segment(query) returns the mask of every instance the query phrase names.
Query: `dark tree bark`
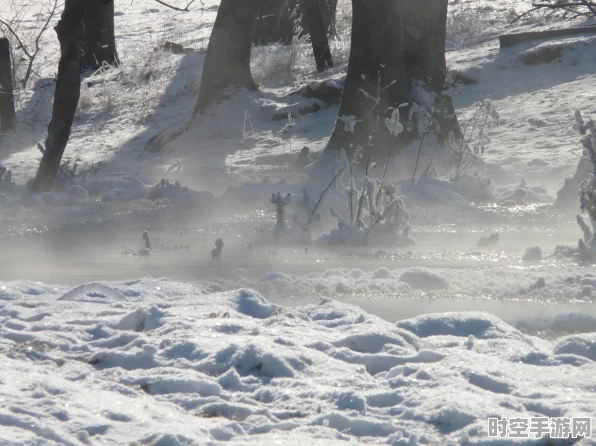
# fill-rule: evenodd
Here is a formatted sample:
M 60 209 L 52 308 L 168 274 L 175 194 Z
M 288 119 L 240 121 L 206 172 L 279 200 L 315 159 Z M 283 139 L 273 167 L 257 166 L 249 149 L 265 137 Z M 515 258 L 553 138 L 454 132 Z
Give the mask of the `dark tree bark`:
M 253 42 L 256 45 L 270 44 L 272 43 L 291 44 L 294 38 L 305 32 L 311 25 L 307 26 L 305 21 L 296 16 L 298 9 L 298 0 L 263 0 L 259 11 Z M 328 35 L 332 36 L 336 35 L 335 18 L 338 0 L 308 0 L 308 3 L 318 3 L 325 29 Z M 299 34 L 297 25 L 300 25 L 304 30 Z M 304 6 L 301 7 L 304 13 Z
M 257 90 L 258 88 L 252 76 L 250 68 L 251 44 L 255 26 L 260 0 L 222 0 L 217 15 L 212 32 L 210 37 L 204 64 L 198 100 L 195 106 L 194 113 L 202 111 L 215 100 L 219 98 L 225 90 L 231 87 L 244 87 L 250 90 Z
M 39 193 L 51 190 L 54 186 L 56 177 L 70 134 L 80 95 L 81 75 L 81 41 L 83 33 L 83 19 L 86 0 L 67 0 L 60 20 L 55 28 L 60 43 L 61 55 L 59 64 L 51 119 L 48 128 L 48 134 L 45 145 L 45 150 L 36 176 L 32 185 L 32 191 Z
M 83 19 L 84 29 L 82 51 L 82 68 L 96 70 L 105 63 L 115 67 L 119 62 L 116 47 L 114 29 L 114 0 L 87 0 Z
M 295 28 L 292 13 L 296 5 L 296 0 L 262 0 L 254 32 L 253 41 L 254 45 L 259 45 L 275 43 L 290 44 L 295 34 Z
M 447 139 L 449 132 L 453 132 L 456 139 L 461 138 L 461 132 L 452 101 L 451 97 L 445 93 L 445 78 L 447 71 L 445 54 L 447 14 L 448 4 L 447 0 L 408 0 L 401 3 L 402 13 L 404 20 L 404 32 L 405 58 L 409 80 L 420 82 L 423 87 L 436 95 L 435 104 L 437 111 L 434 117 L 439 124 L 438 128 L 433 129 L 441 141 Z
M 318 0 L 320 1 L 324 19 L 327 29 L 329 36 L 333 37 L 337 35 L 336 20 L 337 8 L 338 0 Z
M 382 161 L 386 157 L 389 145 L 396 145 L 395 153 L 418 137 L 415 124 L 411 132 L 405 131 L 394 141 L 384 121 L 389 115 L 392 107 L 397 107 L 402 104 L 411 104 L 413 85 L 418 81 L 436 96 L 434 107 L 440 111 L 434 117 L 440 124 L 438 135 L 441 139 L 452 130 L 456 137 L 460 134 L 451 99 L 443 93 L 446 70 L 445 53 L 447 0 L 352 0 L 353 18 L 351 52 L 338 117 L 354 115 L 357 121 L 353 133 L 345 130 L 345 124 L 341 119 L 337 121 L 331 137 L 322 155 L 316 164 L 314 172 L 318 172 L 344 148 L 350 157 L 360 146 L 366 158 L 371 136 L 373 136 L 371 157 L 372 161 Z M 408 128 L 408 106 L 400 114 L 404 129 Z
M 0 131 L 6 131 L 14 129 L 15 114 L 12 73 L 11 64 L 11 59 L 9 46 L 9 42 L 7 38 L 0 38 Z
M 358 121 L 352 133 L 344 129 L 345 123 L 338 119 L 325 151 L 337 154 L 342 147 L 351 156 L 360 146 L 363 150 L 368 146 L 369 138 L 374 131 L 378 140 L 380 133 L 387 133 L 383 122 L 378 123 L 388 106 L 395 106 L 409 101 L 409 91 L 403 50 L 404 42 L 402 19 L 396 0 L 380 0 L 373 2 L 369 0 L 352 0 L 353 14 L 351 51 L 338 116 L 354 116 Z M 379 96 L 381 100 L 377 103 L 372 99 Z M 380 94 L 378 90 L 385 88 Z
M 310 34 L 317 71 L 322 72 L 329 68 L 333 67 L 333 63 L 328 40 L 326 23 L 325 24 L 321 5 L 318 0 L 301 0 L 301 7 L 304 19 L 304 30 Z

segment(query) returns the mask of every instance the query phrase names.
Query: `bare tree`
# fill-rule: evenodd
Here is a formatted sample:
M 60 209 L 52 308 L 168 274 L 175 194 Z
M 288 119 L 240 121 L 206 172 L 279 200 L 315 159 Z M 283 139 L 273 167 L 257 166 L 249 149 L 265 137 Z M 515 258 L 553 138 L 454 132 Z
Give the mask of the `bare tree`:
M 81 61 L 83 69 L 90 69 L 95 70 L 103 66 L 115 66 L 119 64 L 115 40 L 114 17 L 114 0 L 87 0 L 84 14 L 83 23 L 82 57 Z
M 432 120 L 441 124 L 434 127 L 439 138 L 445 138 L 451 130 L 457 136 L 461 135 L 450 97 L 443 93 L 446 72 L 445 51 L 447 8 L 447 0 L 388 0 L 373 2 L 366 0 L 352 0 L 353 20 L 350 58 L 336 125 L 323 154 L 316 163 L 313 175 L 326 170 L 329 160 L 337 157 L 341 149 L 345 149 L 348 155 L 353 154 L 359 147 L 364 151 L 368 150 L 372 161 L 381 161 L 387 156 L 387 149 L 392 143 L 391 130 L 385 124 L 385 119 L 390 117 L 393 110 L 403 104 L 412 104 L 415 85 L 420 85 L 434 96 L 434 108 L 438 114 Z M 405 131 L 399 137 L 398 148 L 403 147 L 418 137 L 414 131 Z M 409 106 L 400 115 L 404 129 L 408 128 Z M 346 124 L 345 118 L 350 118 L 352 124 Z
M 15 112 L 13 90 L 13 83 L 11 65 L 11 59 L 9 46 L 9 42 L 7 38 L 0 38 L 0 131 L 7 131 L 14 128 Z
M 33 191 L 39 193 L 51 190 L 54 186 L 56 177 L 70 134 L 80 95 L 81 75 L 81 52 L 84 29 L 83 24 L 86 0 L 67 0 L 60 20 L 55 28 L 60 44 L 61 54 L 59 64 L 51 119 L 48 128 L 48 134 L 41 162 L 32 186 Z

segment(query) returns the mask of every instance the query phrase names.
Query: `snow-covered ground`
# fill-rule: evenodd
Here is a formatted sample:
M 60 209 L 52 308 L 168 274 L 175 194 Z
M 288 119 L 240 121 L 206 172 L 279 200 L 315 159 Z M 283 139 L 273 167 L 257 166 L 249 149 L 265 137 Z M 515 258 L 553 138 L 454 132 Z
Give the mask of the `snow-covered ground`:
M 596 424 L 595 366 L 596 362 L 596 270 L 555 252 L 557 245 L 575 245 L 582 234 L 574 220 L 579 206 L 552 207 L 557 192 L 576 169 L 581 151 L 573 116 L 576 109 L 595 116 L 596 40 L 591 34 L 532 42 L 499 50 L 497 38 L 500 32 L 548 29 L 590 23 L 546 21 L 536 17 L 510 25 L 507 18 L 528 8 L 530 1 L 459 1 L 449 6 L 448 67 L 473 82 L 453 89 L 453 98 L 462 123 L 475 113 L 474 98 L 489 98 L 500 114 L 501 126 L 488 129 L 490 140 L 484 158 L 493 182 L 459 186 L 432 179 L 413 190 L 408 184 L 416 153 L 410 149 L 390 163 L 389 177 L 400 184 L 415 246 L 400 246 L 390 237 L 375 238 L 361 246 L 286 245 L 275 239 L 272 193 L 293 194 L 286 213 L 289 225 L 308 216 L 303 187 L 316 199 L 319 192 L 305 181 L 306 172 L 294 164 L 304 145 L 316 154 L 324 147 L 337 115 L 337 104 L 292 121 L 271 119 L 313 104 L 313 99 L 288 94 L 313 81 L 342 85 L 349 47 L 350 1 L 340 0 L 339 39 L 331 43 L 337 65 L 328 73 L 316 74 L 308 46 L 254 48 L 252 66 L 262 91 L 235 96 L 192 123 L 190 130 L 158 153 L 145 150 L 150 137 L 187 119 L 197 96 L 205 50 L 219 1 L 194 3 L 189 13 L 172 11 L 150 0 L 116 3 L 116 39 L 123 66 L 86 76 L 66 158 L 85 167 L 100 164 L 99 172 L 79 182 L 86 189 L 23 199 L 21 186 L 35 174 L 50 113 L 58 51 L 52 29 L 42 37 L 33 84 L 17 92 L 17 131 L 0 135 L 0 163 L 12 171 L 16 188 L 0 190 L 0 445 L 150 444 L 155 446 L 225 444 L 251 445 L 424 444 L 596 444 L 595 439 L 488 439 L 488 417 L 591 417 Z M 0 18 L 22 11 L 16 23 L 22 32 L 37 28 L 45 3 L 0 0 Z M 311 229 L 312 240 L 337 227 L 328 206 L 344 212 L 345 202 L 335 190 Z M 194 51 L 179 55 L 156 50 L 170 40 Z M 557 56 L 546 64 L 528 65 L 523 61 L 546 52 Z M 210 257 L 217 237 L 226 242 L 219 258 Z M 149 230 L 153 251 L 147 257 L 141 232 Z
M 142 279 L 105 285 L 91 284 L 71 290 L 27 282 L 9 282 L 2 286 L 0 355 L 0 437 L 6 445 L 41 444 L 144 444 L 159 445 L 258 444 L 262 445 L 419 444 L 503 444 L 487 442 L 487 417 L 594 417 L 596 394 L 593 383 L 596 366 L 594 334 L 572 335 L 549 341 L 526 335 L 489 314 L 476 312 L 431 314 L 401 321 L 396 325 L 366 313 L 359 308 L 328 299 L 304 307 L 290 308 L 272 304 L 255 291 L 244 289 L 212 294 L 197 286 L 160 279 Z M 592 444 L 588 438 L 577 444 Z

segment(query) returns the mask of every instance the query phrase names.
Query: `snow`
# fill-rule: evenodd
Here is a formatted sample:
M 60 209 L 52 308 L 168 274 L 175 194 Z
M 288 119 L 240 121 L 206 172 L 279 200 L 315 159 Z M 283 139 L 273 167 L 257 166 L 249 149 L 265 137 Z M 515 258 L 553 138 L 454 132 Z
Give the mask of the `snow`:
M 300 229 L 321 194 L 317 181 L 307 181 L 308 167 L 324 147 L 337 117 L 337 100 L 345 77 L 349 22 L 339 22 L 341 40 L 331 42 L 337 66 L 328 73 L 316 74 L 308 46 L 255 48 L 252 69 L 263 85 L 259 92 L 239 92 L 195 120 L 187 121 L 197 96 L 206 46 L 219 2 L 207 0 L 184 14 L 149 2 L 116 5 L 116 35 L 122 68 L 87 74 L 65 159 L 97 169 L 63 190 L 25 197 L 24 186 L 36 171 L 50 114 L 58 50 L 54 31 L 45 33 L 35 68 L 37 81 L 17 94 L 17 131 L 0 135 L 0 163 L 12 171 L 12 183 L 0 187 L 0 443 L 10 445 L 148 444 L 160 445 L 516 444 L 516 440 L 487 439 L 487 417 L 596 417 L 593 379 L 596 365 L 596 275 L 593 267 L 567 255 L 582 234 L 576 225 L 577 189 L 586 171 L 574 122 L 575 109 L 594 117 L 595 36 L 581 35 L 537 41 L 499 49 L 497 34 L 584 24 L 533 19 L 508 25 L 507 14 L 529 8 L 528 1 L 461 1 L 450 4 L 448 66 L 466 84 L 453 87 L 454 101 L 461 122 L 473 116 L 476 98 L 488 98 L 500 115 L 500 125 L 487 128 L 488 143 L 481 172 L 448 177 L 450 154 L 436 154 L 437 174 L 410 181 L 419 146 L 410 146 L 389 163 L 388 175 L 409 213 L 409 236 L 374 228 L 374 236 L 362 243 L 362 230 L 342 231 L 328 209 L 347 216 L 345 194 L 332 190 L 307 233 Z M 190 130 L 155 153 L 149 140 L 163 130 L 176 131 L 190 123 Z M 275 197 L 293 196 L 280 213 L 285 227 L 276 234 Z M 195 50 L 182 55 L 158 50 L 167 40 Z M 31 7 L 18 25 L 28 30 L 36 25 Z M 434 147 L 430 137 L 419 164 L 427 167 Z M 297 57 L 290 71 L 278 54 L 290 51 Z M 0 0 L 1 17 L 21 3 Z M 310 148 L 309 161 L 297 163 L 302 147 Z M 349 16 L 349 1 L 340 0 L 341 17 Z M 150 248 L 143 247 L 141 234 L 151 234 Z M 356 117 L 345 117 L 345 126 L 358 125 Z M 581 439 L 573 444 L 596 444 L 594 439 Z M 326 100 L 311 97 L 324 89 Z M 313 104 L 321 110 L 302 115 Z M 381 176 L 377 166 L 370 178 Z
M 396 439 L 407 439 L 413 444 L 444 444 L 466 440 L 470 444 L 486 444 L 487 416 L 594 416 L 594 390 L 590 379 L 596 371 L 594 334 L 577 334 L 550 341 L 529 335 L 482 311 L 429 314 L 392 323 L 364 312 L 357 307 L 329 299 L 297 308 L 274 305 L 251 289 L 205 295 L 198 286 L 161 279 L 143 279 L 139 281 L 84 285 L 68 292 L 68 287 L 49 287 L 22 282 L 6 282 L 0 313 L 2 320 L 0 351 L 0 427 L 9 444 L 25 444 L 36 439 L 44 444 L 110 443 L 185 444 L 263 444 L 278 441 L 293 444 L 364 444 L 377 441 L 393 445 Z M 135 297 L 131 290 L 141 290 L 143 297 Z M 30 287 L 26 295 L 14 291 Z

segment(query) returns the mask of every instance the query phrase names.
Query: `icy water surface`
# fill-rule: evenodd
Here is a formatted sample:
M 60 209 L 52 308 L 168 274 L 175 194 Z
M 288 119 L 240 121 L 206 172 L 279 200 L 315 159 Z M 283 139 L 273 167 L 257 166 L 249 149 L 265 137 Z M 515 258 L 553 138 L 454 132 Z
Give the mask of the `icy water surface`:
M 71 218 L 32 215 L 27 221 L 4 219 L 0 236 L 1 281 L 26 280 L 73 285 L 97 280 L 114 281 L 147 276 L 162 277 L 198 283 L 205 287 L 205 293 L 244 287 L 255 288 L 269 299 L 286 305 L 301 304 L 328 296 L 348 301 L 389 320 L 405 319 L 422 313 L 467 310 L 488 311 L 510 322 L 531 317 L 553 317 L 571 312 L 596 315 L 592 303 L 593 285 L 590 278 L 595 269 L 551 256 L 557 244 L 575 244 L 579 236 L 572 214 L 554 214 L 546 206 L 508 207 L 473 207 L 460 211 L 429 211 L 415 221 L 412 233 L 418 245 L 410 247 L 396 247 L 385 241 L 375 241 L 366 247 L 340 247 L 332 248 L 275 245 L 273 237 L 273 215 L 265 211 L 242 211 L 216 216 L 189 211 L 181 213 L 170 208 L 148 209 L 112 208 L 95 213 L 76 214 Z M 140 232 L 150 230 L 154 253 L 147 257 L 124 255 L 123 248 L 135 251 L 143 246 Z M 544 260 L 533 262 L 522 261 L 526 247 L 539 246 L 543 252 Z M 222 259 L 211 259 L 214 240 L 220 236 L 225 243 Z M 499 233 L 499 242 L 494 246 L 478 247 L 476 242 L 491 233 Z M 314 229 L 318 234 L 330 229 L 330 222 Z

